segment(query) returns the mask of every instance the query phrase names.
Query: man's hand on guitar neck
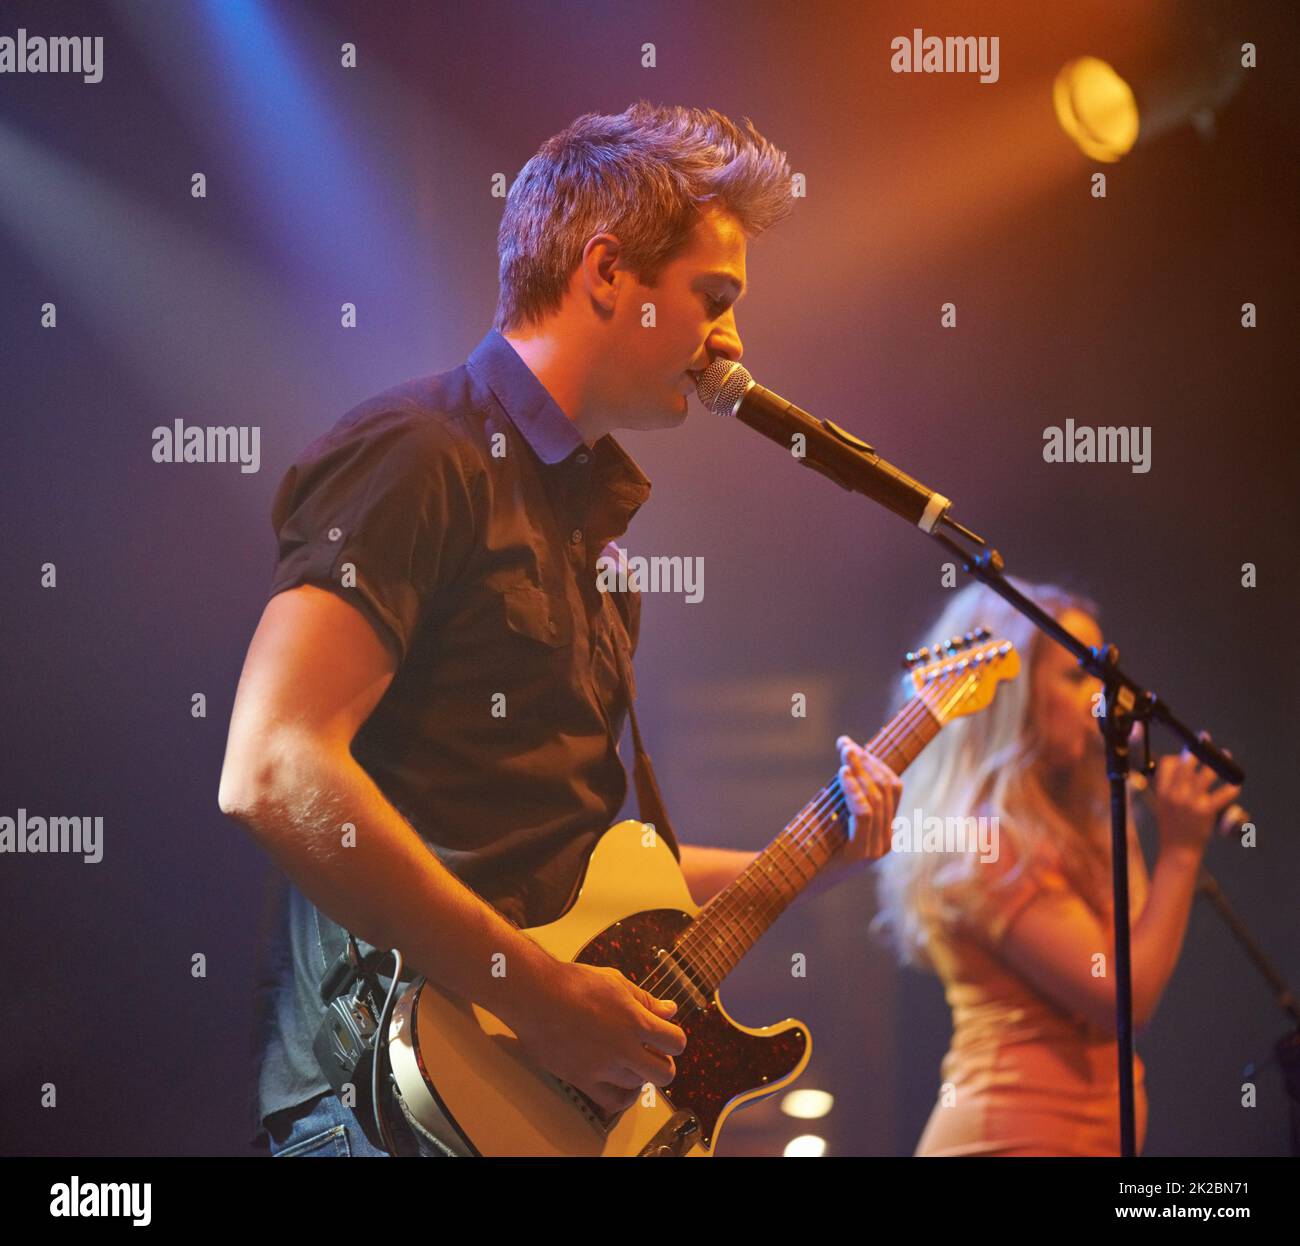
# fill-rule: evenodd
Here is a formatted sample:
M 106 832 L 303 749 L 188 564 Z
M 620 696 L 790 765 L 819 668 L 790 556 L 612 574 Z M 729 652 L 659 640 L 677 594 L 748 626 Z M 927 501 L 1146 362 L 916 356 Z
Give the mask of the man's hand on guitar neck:
M 839 778 L 850 808 L 849 841 L 837 858 L 841 866 L 861 865 L 884 856 L 890 849 L 892 838 L 892 824 L 902 790 L 902 781 L 892 769 L 845 735 L 837 740 L 841 763 Z
M 841 759 L 840 780 L 850 810 L 850 841 L 800 894 L 794 904 L 805 903 L 831 886 L 861 872 L 868 863 L 888 853 L 892 840 L 892 825 L 902 788 L 901 779 L 887 766 L 859 746 L 846 735 L 837 741 Z M 759 855 L 754 852 L 681 844 L 681 865 L 693 897 L 701 907 L 730 883 Z
M 796 903 L 805 903 L 845 879 L 859 875 L 869 863 L 885 855 L 890 849 L 892 841 L 892 826 L 902 789 L 901 779 L 890 767 L 865 750 L 848 736 L 842 736 L 836 741 L 841 763 L 838 777 L 849 808 L 849 840 L 836 856 L 801 894 Z

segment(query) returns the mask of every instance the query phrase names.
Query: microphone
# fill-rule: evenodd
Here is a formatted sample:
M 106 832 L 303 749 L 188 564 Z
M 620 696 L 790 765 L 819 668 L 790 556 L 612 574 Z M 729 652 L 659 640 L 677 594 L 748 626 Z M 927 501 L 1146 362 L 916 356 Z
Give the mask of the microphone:
M 758 384 L 741 364 L 720 358 L 695 376 L 698 396 L 704 406 L 718 415 L 736 418 L 791 452 L 793 456 L 849 491 L 861 493 L 929 534 L 942 522 L 978 544 L 985 542 L 950 517 L 950 499 L 929 489 L 876 455 L 873 447 L 828 420 L 820 420 Z

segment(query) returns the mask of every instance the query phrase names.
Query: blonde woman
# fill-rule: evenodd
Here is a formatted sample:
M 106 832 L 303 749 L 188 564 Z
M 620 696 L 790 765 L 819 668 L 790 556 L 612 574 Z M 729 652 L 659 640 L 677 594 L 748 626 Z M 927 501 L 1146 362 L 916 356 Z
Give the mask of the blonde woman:
M 958 593 L 928 631 L 926 641 L 963 634 L 981 625 L 1014 642 L 1022 657 L 1022 675 L 1001 687 L 992 707 L 948 725 L 905 775 L 900 816 L 986 817 L 996 852 L 892 852 L 877 864 L 880 908 L 872 928 L 886 932 L 903 962 L 931 969 L 941 978 L 953 1016 L 953 1037 L 943 1062 L 939 1097 L 915 1152 L 919 1156 L 1008 1155 L 1114 1155 L 1119 1151 L 1111 914 L 1109 796 L 1095 706 L 1101 688 L 1063 647 L 1040 633 L 990 590 L 974 584 Z M 1186 754 L 1161 758 L 1152 784 L 1160 852 L 1150 877 L 1130 819 L 1129 860 L 1134 1030 L 1148 1024 L 1180 954 L 1202 853 L 1216 818 L 1240 789 L 1227 785 L 1211 791 L 1213 773 Z M 1049 585 L 1014 584 L 1090 646 L 1102 644 L 1094 604 Z M 1137 1144 L 1145 1141 L 1147 1108 L 1141 1060 L 1135 1060 Z

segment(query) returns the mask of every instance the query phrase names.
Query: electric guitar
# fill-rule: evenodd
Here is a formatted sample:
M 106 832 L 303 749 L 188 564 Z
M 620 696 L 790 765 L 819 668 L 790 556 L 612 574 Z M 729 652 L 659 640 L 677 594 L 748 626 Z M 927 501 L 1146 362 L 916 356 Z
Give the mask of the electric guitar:
M 560 919 L 522 932 L 560 960 L 617 968 L 652 995 L 675 998 L 679 1008 L 669 1019 L 688 1037 L 672 1082 L 662 1089 L 648 1083 L 633 1106 L 612 1115 L 532 1061 L 508 1026 L 486 1009 L 417 978 L 395 1007 L 388 1039 L 392 1072 L 409 1109 L 422 1126 L 459 1155 L 566 1156 L 712 1155 L 729 1113 L 791 1084 L 808 1063 L 812 1043 L 806 1026 L 792 1018 L 759 1029 L 740 1025 L 726 1013 L 717 988 L 755 942 L 847 842 L 849 809 L 836 775 L 732 883 L 701 908 L 694 904 L 676 857 L 650 825 L 627 819 L 608 830 L 592 850 L 576 900 Z M 1011 643 L 979 630 L 907 656 L 905 682 L 914 695 L 865 748 L 900 774 L 947 722 L 990 705 L 998 684 L 1019 674 L 1019 656 Z

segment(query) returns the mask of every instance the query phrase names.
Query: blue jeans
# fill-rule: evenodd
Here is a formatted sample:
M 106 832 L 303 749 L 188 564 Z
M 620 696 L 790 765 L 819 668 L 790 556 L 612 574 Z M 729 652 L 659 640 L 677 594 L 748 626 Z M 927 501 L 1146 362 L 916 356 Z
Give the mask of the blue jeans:
M 374 1146 L 362 1129 L 353 1110 L 347 1107 L 332 1093 L 326 1093 L 293 1109 L 275 1114 L 266 1121 L 272 1157 L 388 1157 L 388 1153 Z M 449 1157 L 453 1153 L 431 1136 L 413 1129 L 389 1092 L 384 1095 L 385 1120 L 393 1135 L 398 1156 Z

